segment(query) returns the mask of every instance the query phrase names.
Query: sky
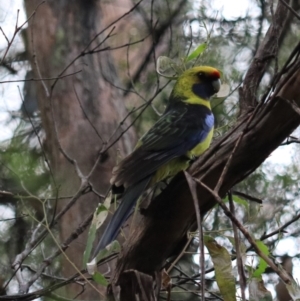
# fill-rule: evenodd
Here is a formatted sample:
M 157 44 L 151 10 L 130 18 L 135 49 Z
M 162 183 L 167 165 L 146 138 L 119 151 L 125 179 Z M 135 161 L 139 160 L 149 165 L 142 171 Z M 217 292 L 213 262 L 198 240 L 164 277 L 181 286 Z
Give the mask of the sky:
M 8 83 L 0 85 L 0 126 L 1 124 L 0 139 L 2 141 L 11 137 L 14 129 L 18 123 L 18 121 L 7 123 L 10 119 L 10 115 L 7 111 L 17 111 L 20 107 L 21 103 L 21 99 L 19 93 L 18 86 L 22 92 L 23 84 L 24 83 L 21 82 L 17 83 Z M 0 16 L 0 25 L 8 39 L 11 40 L 13 36 L 16 23 L 17 13 L 18 9 L 20 10 L 19 15 L 19 19 L 18 23 L 19 25 L 23 24 L 26 20 L 22 0 L 15 0 L 9 1 L 10 5 L 7 5 L 8 2 L 4 0 L 0 0 L 0 5 L 1 9 Z M 14 76 L 0 73 L 0 81 L 5 80 L 14 80 L 23 79 L 25 75 L 25 69 L 18 74 Z M 19 49 L 22 50 L 23 46 L 20 38 L 18 34 L 15 40 L 10 51 L 8 52 L 8 56 Z M 0 41 L 1 59 L 3 54 L 3 49 L 6 49 L 7 45 L 7 41 L 6 40 L 2 33 L 0 33 Z
M 11 138 L 14 129 L 17 125 L 19 121 L 10 121 L 10 114 L 7 112 L 16 111 L 20 108 L 21 102 L 18 87 L 18 85 L 22 91 L 23 83 L 6 83 L 0 85 L 0 141 L 2 141 Z M 11 40 L 13 36 L 16 23 L 17 10 L 20 9 L 18 24 L 22 24 L 25 20 L 25 16 L 21 0 L 16 0 L 10 1 L 10 5 L 7 5 L 8 2 L 4 0 L 0 0 L 0 5 L 1 9 L 0 14 L 0 25 L 3 31 L 9 40 Z M 15 217 L 15 214 L 13 210 L 7 206 L 0 205 L 0 220 L 5 219 L 11 219 Z M 21 72 L 18 75 L 14 76 L 1 72 L 0 75 L 0 81 L 16 80 L 24 77 L 25 72 Z M 0 240 L 5 240 L 7 230 L 9 225 L 14 220 L 10 221 L 0 222 Z M 3 34 L 0 31 L 0 43 L 1 59 L 2 59 L 4 52 L 7 47 L 7 42 Z M 16 37 L 15 43 L 12 44 L 11 52 L 17 49 L 22 49 L 22 44 L 19 37 Z M 8 293 L 12 293 L 11 288 L 15 286 L 13 285 L 9 287 Z M 8 51 L 8 58 L 10 54 Z

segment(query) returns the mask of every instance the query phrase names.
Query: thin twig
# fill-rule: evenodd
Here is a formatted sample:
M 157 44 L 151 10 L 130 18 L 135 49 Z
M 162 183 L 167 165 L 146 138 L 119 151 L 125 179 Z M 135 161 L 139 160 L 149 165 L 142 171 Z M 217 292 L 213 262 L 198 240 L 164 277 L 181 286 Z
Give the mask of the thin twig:
M 300 116 L 300 109 L 299 107 L 294 100 L 290 100 L 285 98 L 279 97 L 282 99 L 287 102 L 296 113 Z
M 251 124 L 251 123 L 258 112 L 259 112 L 260 108 L 263 104 L 261 103 L 259 103 L 255 108 L 254 110 L 248 119 L 245 127 L 241 132 L 230 155 L 222 171 L 222 173 L 214 189 L 215 192 L 218 193 L 224 180 L 230 165 L 233 159 L 233 157 L 245 134 L 249 129 Z M 204 175 L 202 178 L 203 179 Z
M 56 77 L 48 78 L 38 78 L 24 79 L 14 80 L 0 81 L 0 84 L 8 83 L 21 82 L 28 82 L 37 81 L 35 82 L 44 81 L 51 81 L 59 79 L 61 79 L 78 74 L 79 73 L 83 71 L 81 70 L 79 70 L 68 74 Z
M 144 0 L 141 0 L 135 4 L 131 9 L 126 12 L 121 16 L 112 22 L 98 33 L 94 36 L 80 54 L 75 57 L 62 71 L 59 75 L 60 76 L 64 74 L 78 59 L 87 54 L 88 54 L 111 49 L 109 48 L 103 49 L 93 52 L 89 53 L 91 52 L 88 50 L 90 46 L 99 36 L 109 28 L 115 24 L 130 13 L 135 10 L 135 8 L 139 6 L 139 4 Z M 57 80 L 55 80 L 51 87 L 51 90 L 53 90 L 57 83 Z M 126 47 L 128 46 L 123 46 Z
M 24 104 L 24 99 L 20 90 L 19 86 L 18 85 L 18 89 L 21 100 L 24 106 L 24 109 L 26 113 L 31 125 L 36 137 L 37 137 L 39 145 L 41 148 L 43 157 L 49 170 L 50 174 L 52 180 L 56 191 L 58 190 L 58 188 L 51 166 L 45 151 L 44 146 L 43 144 L 36 128 L 29 113 L 28 114 L 27 109 L 25 103 Z
M 10 43 L 7 36 L 6 35 L 1 26 L 0 25 L 0 30 L 5 38 L 8 44 Z
M 21 269 L 21 265 L 23 261 L 32 250 L 33 247 L 35 243 L 37 234 L 41 225 L 40 223 L 33 232 L 31 237 L 30 239 L 25 246 L 24 250 L 19 254 L 16 257 L 12 265 L 12 269 L 16 272 L 16 276 L 19 286 L 19 294 L 23 294 L 27 293 L 29 288 L 27 284 L 28 284 L 28 281 L 23 278 L 23 275 Z
M 76 97 L 76 98 L 83 113 L 85 117 L 95 132 L 96 134 L 100 139 L 103 144 L 104 142 L 104 141 L 102 137 L 94 125 L 89 118 L 83 107 L 79 98 L 79 96 L 73 83 L 73 87 Z
M 64 251 L 69 247 L 70 243 L 79 237 L 79 235 L 83 233 L 86 229 L 90 223 L 93 217 L 93 213 L 91 213 L 79 226 L 78 228 L 73 231 L 65 241 L 63 244 L 59 245 L 52 234 L 51 234 L 48 223 L 47 225 L 48 229 L 58 248 L 55 253 L 50 256 L 51 257 L 46 258 L 40 266 L 38 270 L 28 281 L 28 288 L 38 279 L 47 266 L 49 266 L 52 262 L 58 255 L 63 254 L 65 257 L 73 267 L 86 282 L 96 291 L 101 295 L 103 296 L 103 293 L 98 290 L 92 282 L 88 280 L 68 257 Z
M 296 221 L 300 219 L 300 214 L 298 214 L 290 220 L 279 228 L 275 230 L 268 234 L 264 234 L 258 239 L 262 241 L 267 239 L 277 234 L 283 233 L 285 232 L 284 229 L 288 227 L 288 226 L 292 224 Z M 198 278 L 200 275 L 201 274 L 197 273 L 193 275 L 192 275 L 190 279 L 184 280 L 179 281 L 179 284 L 183 284 L 191 280 Z M 214 268 L 210 268 L 206 270 L 205 273 L 206 274 L 210 273 L 214 271 Z M 234 256 L 232 256 L 232 260 L 234 260 L 237 258 Z M 248 248 L 247 251 L 248 251 L 252 248 Z M 176 284 L 173 285 L 176 286 Z
M 24 25 L 28 23 L 30 19 L 34 17 L 39 6 L 45 3 L 45 1 L 41 1 L 36 7 L 33 12 L 22 25 L 18 26 L 19 10 L 18 8 L 17 13 L 17 18 L 15 26 L 15 30 L 12 38 L 8 43 L 8 45 L 3 56 L 1 60 L 0 65 L 2 65 L 8 53 L 9 49 L 10 49 L 15 38 L 18 33 L 24 26 Z M 7 39 L 7 37 L 1 29 L 1 30 L 5 37 L 8 42 L 8 37 Z
M 250 244 L 255 251 L 257 255 L 261 257 L 278 275 L 282 280 L 284 283 L 289 284 L 293 281 L 289 274 L 284 270 L 280 268 L 278 268 L 274 262 L 260 250 L 255 242 L 255 241 L 249 233 L 230 211 L 217 193 L 202 182 L 198 179 L 194 178 L 196 182 L 197 182 L 204 188 L 209 192 L 210 192 L 220 206 L 223 210 L 226 216 L 227 215 L 231 220 L 231 221 L 235 223 L 238 228 L 243 234 Z
M 191 242 L 193 238 L 194 237 L 190 237 L 180 253 L 172 263 L 169 267 L 167 271 L 165 271 L 169 274 L 174 267 L 175 269 L 175 267 L 177 263 L 182 257 L 185 253 L 186 255 L 186 250 L 189 245 Z
M 224 168 L 223 168 L 221 176 L 220 176 L 216 186 L 215 185 L 214 191 L 218 193 L 224 180 L 230 165 L 232 161 L 234 155 L 244 135 L 245 131 L 242 131 L 242 132 L 239 136 L 235 144 L 234 148 L 229 157 L 226 163 Z
M 246 283 L 246 279 L 244 271 L 244 266 L 240 248 L 239 236 L 237 228 L 237 226 L 232 222 L 233 231 L 234 235 L 235 246 L 237 263 L 238 270 L 239 276 L 239 280 L 242 300 L 245 301 L 246 299 L 245 295 Z M 230 206 L 230 210 L 233 216 L 235 216 L 235 210 L 231 191 L 228 192 L 228 197 Z
M 166 83 L 163 87 L 159 88 L 156 94 L 147 101 L 147 103 L 140 106 L 141 110 L 134 120 L 119 134 L 117 138 L 106 147 L 102 152 L 104 153 L 119 141 L 124 134 L 131 128 L 136 121 L 142 114 L 151 103 L 154 99 L 165 87 L 168 83 Z M 125 117 L 121 123 L 120 121 L 120 126 L 122 125 L 125 119 L 127 119 L 130 114 L 132 114 L 132 112 L 129 112 Z M 113 136 L 112 134 L 111 138 Z M 109 141 L 111 139 L 110 137 Z
M 296 216 L 277 229 L 273 231 L 272 232 L 267 234 L 263 234 L 260 239 L 260 240 L 264 240 L 273 236 L 280 233 L 284 232 L 283 230 L 296 221 L 300 219 L 300 214 L 297 214 Z
M 36 68 L 40 81 L 41 82 L 44 89 L 47 97 L 49 98 L 50 94 L 49 95 L 49 91 L 45 83 L 42 79 L 42 77 L 41 73 L 37 59 L 37 56 L 35 48 L 34 37 L 33 31 L 35 19 L 35 15 L 33 15 L 31 29 L 30 34 L 31 32 L 31 39 L 32 49 L 33 55 L 32 53 L 33 63 Z
M 107 26 L 94 36 L 94 37 L 87 45 L 84 50 L 85 52 L 89 47 L 102 33 L 115 24 L 135 10 L 140 4 L 143 0 L 140 0 L 130 9 L 121 16 L 113 21 Z
M 285 2 L 287 1 L 281 0 L 280 0 L 293 14 L 299 21 L 300 19 L 300 15 L 287 3 Z
M 184 171 L 185 176 L 187 180 L 194 203 L 196 216 L 197 223 L 199 234 L 199 241 L 200 253 L 199 264 L 201 272 L 201 297 L 202 301 L 205 301 L 205 262 L 204 247 L 203 230 L 202 225 L 202 221 L 200 209 L 199 202 L 196 189 L 196 183 L 193 178 L 188 172 Z
M 234 190 L 232 190 L 232 194 L 235 195 L 245 198 L 251 201 L 255 202 L 259 204 L 262 204 L 263 203 L 262 200 L 255 197 L 249 195 L 245 193 Z

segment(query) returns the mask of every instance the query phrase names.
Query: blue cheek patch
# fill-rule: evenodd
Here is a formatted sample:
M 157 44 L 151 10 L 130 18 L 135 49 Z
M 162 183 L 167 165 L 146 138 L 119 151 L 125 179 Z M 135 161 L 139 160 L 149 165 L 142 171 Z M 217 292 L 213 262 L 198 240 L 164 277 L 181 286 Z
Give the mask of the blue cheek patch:
M 204 99 L 208 99 L 214 94 L 213 87 L 206 82 L 207 83 L 197 83 L 192 86 L 192 90 L 194 94 Z

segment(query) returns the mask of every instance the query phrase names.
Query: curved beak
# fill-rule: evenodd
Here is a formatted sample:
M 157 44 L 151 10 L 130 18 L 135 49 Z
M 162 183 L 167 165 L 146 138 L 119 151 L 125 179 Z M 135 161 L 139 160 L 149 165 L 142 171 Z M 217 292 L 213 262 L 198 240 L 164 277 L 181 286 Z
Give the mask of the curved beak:
M 215 93 L 219 92 L 221 86 L 221 82 L 220 79 L 219 79 L 212 81 L 212 86 Z

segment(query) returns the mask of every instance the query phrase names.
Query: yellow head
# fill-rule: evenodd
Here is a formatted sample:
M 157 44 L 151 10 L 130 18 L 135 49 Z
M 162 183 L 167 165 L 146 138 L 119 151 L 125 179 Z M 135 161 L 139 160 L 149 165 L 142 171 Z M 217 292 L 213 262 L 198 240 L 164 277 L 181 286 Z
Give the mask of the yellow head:
M 220 72 L 216 69 L 212 67 L 206 66 L 198 66 L 187 70 L 181 75 L 178 78 L 171 95 L 171 99 L 179 99 L 186 102 L 190 103 L 189 99 L 191 100 L 194 99 L 191 103 L 195 103 L 196 99 L 200 99 L 208 101 L 211 97 L 219 91 L 221 83 L 220 82 Z

